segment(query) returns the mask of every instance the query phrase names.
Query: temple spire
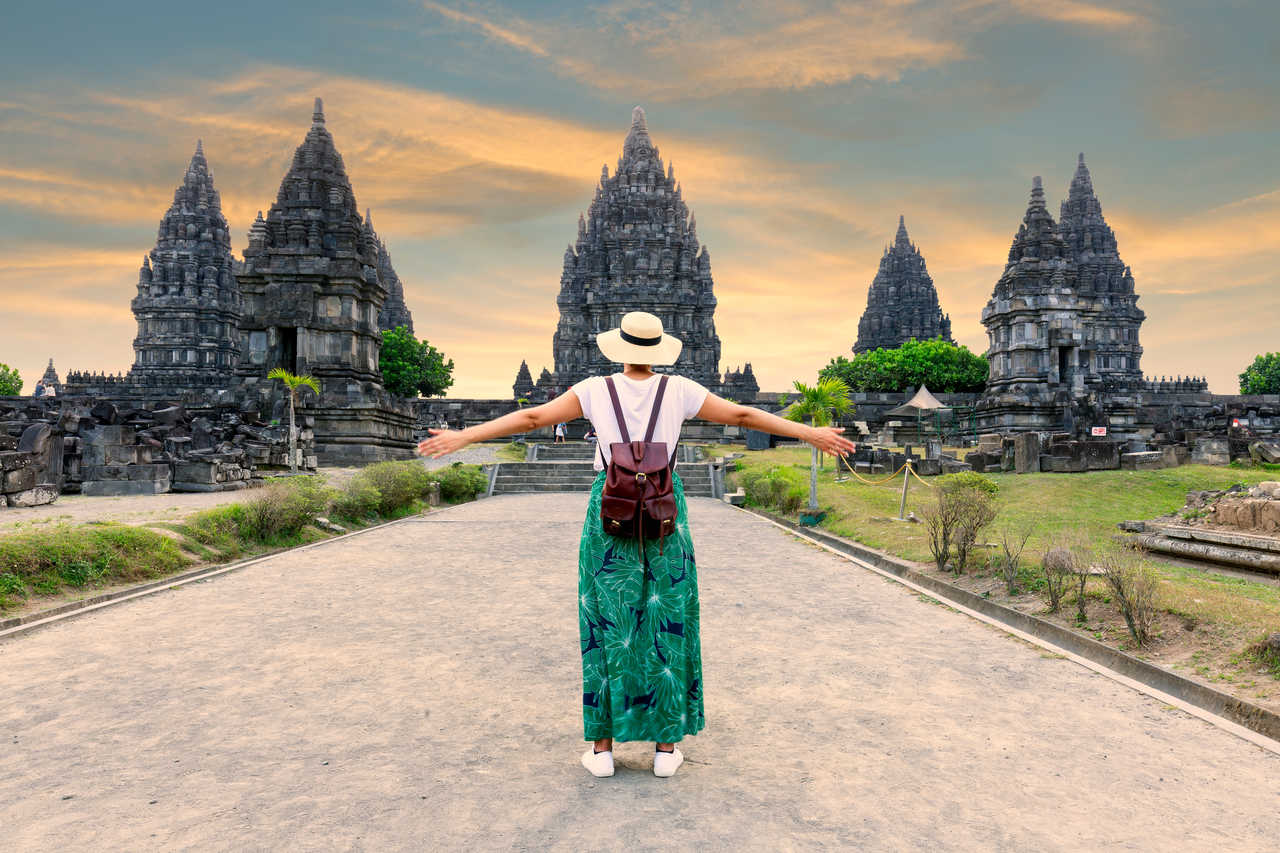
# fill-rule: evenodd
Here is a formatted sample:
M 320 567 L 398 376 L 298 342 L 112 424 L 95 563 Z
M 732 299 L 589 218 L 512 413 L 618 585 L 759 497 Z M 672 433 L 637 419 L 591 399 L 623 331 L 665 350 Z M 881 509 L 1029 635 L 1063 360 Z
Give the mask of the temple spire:
M 909 236 L 905 224 L 905 218 L 900 214 L 898 228 L 895 237 L 895 245 L 899 247 L 908 247 L 910 244 Z
M 313 124 L 323 125 L 325 122 L 322 99 L 316 96 L 315 100 L 313 114 Z

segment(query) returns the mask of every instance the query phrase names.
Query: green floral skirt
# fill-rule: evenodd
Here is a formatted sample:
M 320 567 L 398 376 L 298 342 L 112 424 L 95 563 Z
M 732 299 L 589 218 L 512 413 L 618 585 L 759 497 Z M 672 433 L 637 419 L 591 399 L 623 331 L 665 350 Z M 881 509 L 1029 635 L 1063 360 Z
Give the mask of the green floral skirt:
M 697 577 L 683 484 L 678 474 L 673 479 L 679 517 L 676 533 L 667 536 L 660 550 L 658 541 L 645 541 L 642 549 L 637 539 L 616 537 L 603 531 L 600 519 L 601 495 L 606 475 L 601 471 L 593 485 L 580 544 L 579 567 L 579 620 L 582 658 L 584 736 L 589 741 L 610 737 L 618 741 L 675 742 L 704 728 Z

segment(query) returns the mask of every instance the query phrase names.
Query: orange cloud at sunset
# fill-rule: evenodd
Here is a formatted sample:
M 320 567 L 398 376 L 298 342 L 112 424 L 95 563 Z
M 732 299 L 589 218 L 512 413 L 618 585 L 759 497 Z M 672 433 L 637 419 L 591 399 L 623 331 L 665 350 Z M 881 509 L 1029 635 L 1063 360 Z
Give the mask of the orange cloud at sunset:
M 129 306 L 141 262 L 198 138 L 202 138 L 238 254 L 255 212 L 269 208 L 319 95 L 361 207 L 369 207 L 395 261 L 419 330 L 458 364 L 454 396 L 506 396 L 520 359 L 549 367 L 562 256 L 605 163 L 613 171 L 636 102 L 647 106 L 652 137 L 674 169 L 712 258 L 724 368 L 751 361 L 764 389 L 781 391 L 850 349 L 871 280 L 900 213 L 928 264 L 957 339 L 981 353 L 987 343 L 979 319 L 1021 219 L 1032 174 L 1042 174 L 1054 214 L 1081 148 L 1088 152 L 1099 196 L 1149 316 L 1142 333 L 1148 373 L 1206 373 L 1217 391 L 1233 391 L 1235 374 L 1274 338 L 1280 229 L 1280 176 L 1259 167 L 1278 113 L 1266 83 L 1196 68 L 1171 32 L 1171 10 L 1153 2 L 864 0 L 860 2 L 695 4 L 625 0 L 571 12 L 428 0 L 391 27 L 415 49 L 392 48 L 386 31 L 357 27 L 337 41 L 363 57 L 344 66 L 345 52 L 288 53 L 278 42 L 216 69 L 143 64 L 127 82 L 53 74 L 38 87 L 11 86 L 0 102 L 1 287 L 12 310 L 0 318 L 1 357 L 33 379 L 52 355 L 60 368 L 128 369 L 134 328 Z M 1187 340 L 1213 341 L 1188 357 Z

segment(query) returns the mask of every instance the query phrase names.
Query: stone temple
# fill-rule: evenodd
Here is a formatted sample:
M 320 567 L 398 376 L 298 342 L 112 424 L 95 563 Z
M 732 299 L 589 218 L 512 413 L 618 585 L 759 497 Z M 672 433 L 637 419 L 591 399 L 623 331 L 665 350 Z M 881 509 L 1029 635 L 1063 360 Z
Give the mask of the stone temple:
M 239 357 L 239 324 L 242 310 L 228 228 L 201 143 L 197 145 L 181 185 L 175 190 L 173 202 L 159 224 L 156 245 L 142 261 L 136 296 L 131 303 L 139 331 L 134 341 L 135 361 L 129 377 L 136 382 L 185 388 L 225 386 Z
M 626 312 L 641 310 L 661 317 L 665 330 L 685 343 L 677 365 L 659 369 L 684 375 L 717 391 L 752 400 L 757 390 L 749 365 L 738 374 L 738 384 L 730 388 L 723 383 L 719 371 L 721 344 L 714 325 L 715 299 L 709 251 L 698 243 L 695 218 L 687 207 L 671 166 L 665 166 L 648 132 L 644 110 L 636 106 L 618 165 L 611 177 L 606 164 L 587 214 L 579 218 L 576 242 L 566 249 L 558 303 L 560 318 L 553 337 L 554 373 L 544 371 L 535 388 L 546 395 L 559 394 L 584 377 L 612 373 L 620 367 L 605 360 L 595 344 L 595 334 L 617 326 Z M 528 365 L 524 365 L 515 385 L 523 388 Z
M 374 239 L 377 249 L 377 270 L 379 279 L 388 293 L 379 314 L 378 323 L 380 330 L 384 331 L 403 326 L 411 332 L 414 331 L 412 315 L 405 301 L 403 285 L 392 265 L 389 251 L 380 236 L 374 231 Z M 372 213 L 366 209 L 365 223 L 372 229 Z
M 317 98 L 310 128 L 280 186 L 277 198 L 264 219 L 260 212 L 250 231 L 242 269 L 237 276 L 244 308 L 240 326 L 242 350 L 236 373 L 246 396 L 266 405 L 280 406 L 280 384 L 266 379 L 271 368 L 281 367 L 293 373 L 309 373 L 321 381 L 322 393 L 314 414 L 317 453 L 330 462 L 362 462 L 410 456 L 413 418 L 410 403 L 393 398 L 382 386 L 379 369 L 380 317 L 388 297 L 388 284 L 379 276 L 379 266 L 390 269 L 390 260 L 367 219 L 362 219 L 341 157 L 325 124 L 321 100 Z
M 909 339 L 928 340 L 940 337 L 952 344 L 950 317 L 942 313 L 935 287 L 918 247 L 911 243 L 905 224 L 904 217 L 900 217 L 894 244 L 886 249 L 881 259 L 879 269 L 868 291 L 867 305 L 859 323 L 858 337 L 853 349 L 853 353 L 862 353 L 881 348 L 892 349 L 900 346 Z
M 1137 391 L 1143 384 L 1139 331 L 1145 315 L 1138 307 L 1132 273 L 1119 257 L 1115 236 L 1105 221 L 1082 154 L 1057 223 L 1048 211 L 1040 178 L 1034 178 L 1029 206 L 1012 244 L 1006 267 L 981 315 L 989 337 L 987 356 L 991 372 L 979 408 L 981 421 L 989 428 L 1060 429 L 1082 402 L 1106 395 L 1112 409 L 1117 395 Z

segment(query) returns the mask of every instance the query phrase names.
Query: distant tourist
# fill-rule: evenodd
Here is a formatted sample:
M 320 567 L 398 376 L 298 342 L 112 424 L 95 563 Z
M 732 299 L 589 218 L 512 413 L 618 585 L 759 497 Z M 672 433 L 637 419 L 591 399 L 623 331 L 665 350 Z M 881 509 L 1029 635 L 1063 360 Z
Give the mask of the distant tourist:
M 595 443 L 597 440 L 597 435 L 593 427 L 589 426 L 584 435 L 584 440 L 591 443 Z
M 567 443 L 566 434 L 566 424 L 562 422 L 555 425 L 555 443 Z
M 44 395 L 50 397 L 56 397 L 56 388 L 53 384 L 45 386 Z
M 622 373 L 585 379 L 552 401 L 458 431 L 431 429 L 432 436 L 418 445 L 419 454 L 436 458 L 480 442 L 586 417 L 599 438 L 594 466 L 596 470 L 579 548 L 578 589 L 580 648 L 582 657 L 584 737 L 595 744 L 580 757 L 582 763 L 594 777 L 614 775 L 613 741 L 655 741 L 654 774 L 662 778 L 673 775 L 684 759 L 674 744 L 705 726 L 700 648 L 698 586 L 683 484 L 672 460 L 683 422 L 692 417 L 803 440 L 826 453 L 841 454 L 854 448 L 837 427 L 812 427 L 722 399 L 687 377 L 655 374 L 651 366 L 675 364 L 683 342 L 664 332 L 659 317 L 642 311 L 623 315 L 620 327 L 596 335 L 597 345 L 608 361 L 624 365 Z M 628 521 L 634 531 L 624 536 L 605 531 L 606 525 L 619 525 L 615 506 L 637 504 L 642 498 L 646 503 Z M 609 472 L 610 516 L 602 516 L 602 497 Z M 653 442 L 637 461 L 630 446 Z M 644 468 L 652 476 L 620 476 L 626 470 Z M 643 521 L 654 521 L 662 534 L 649 535 Z M 613 466 L 612 451 L 619 452 L 619 465 Z
M 33 391 L 33 397 L 38 398 L 46 395 L 46 388 L 42 380 L 37 382 Z

